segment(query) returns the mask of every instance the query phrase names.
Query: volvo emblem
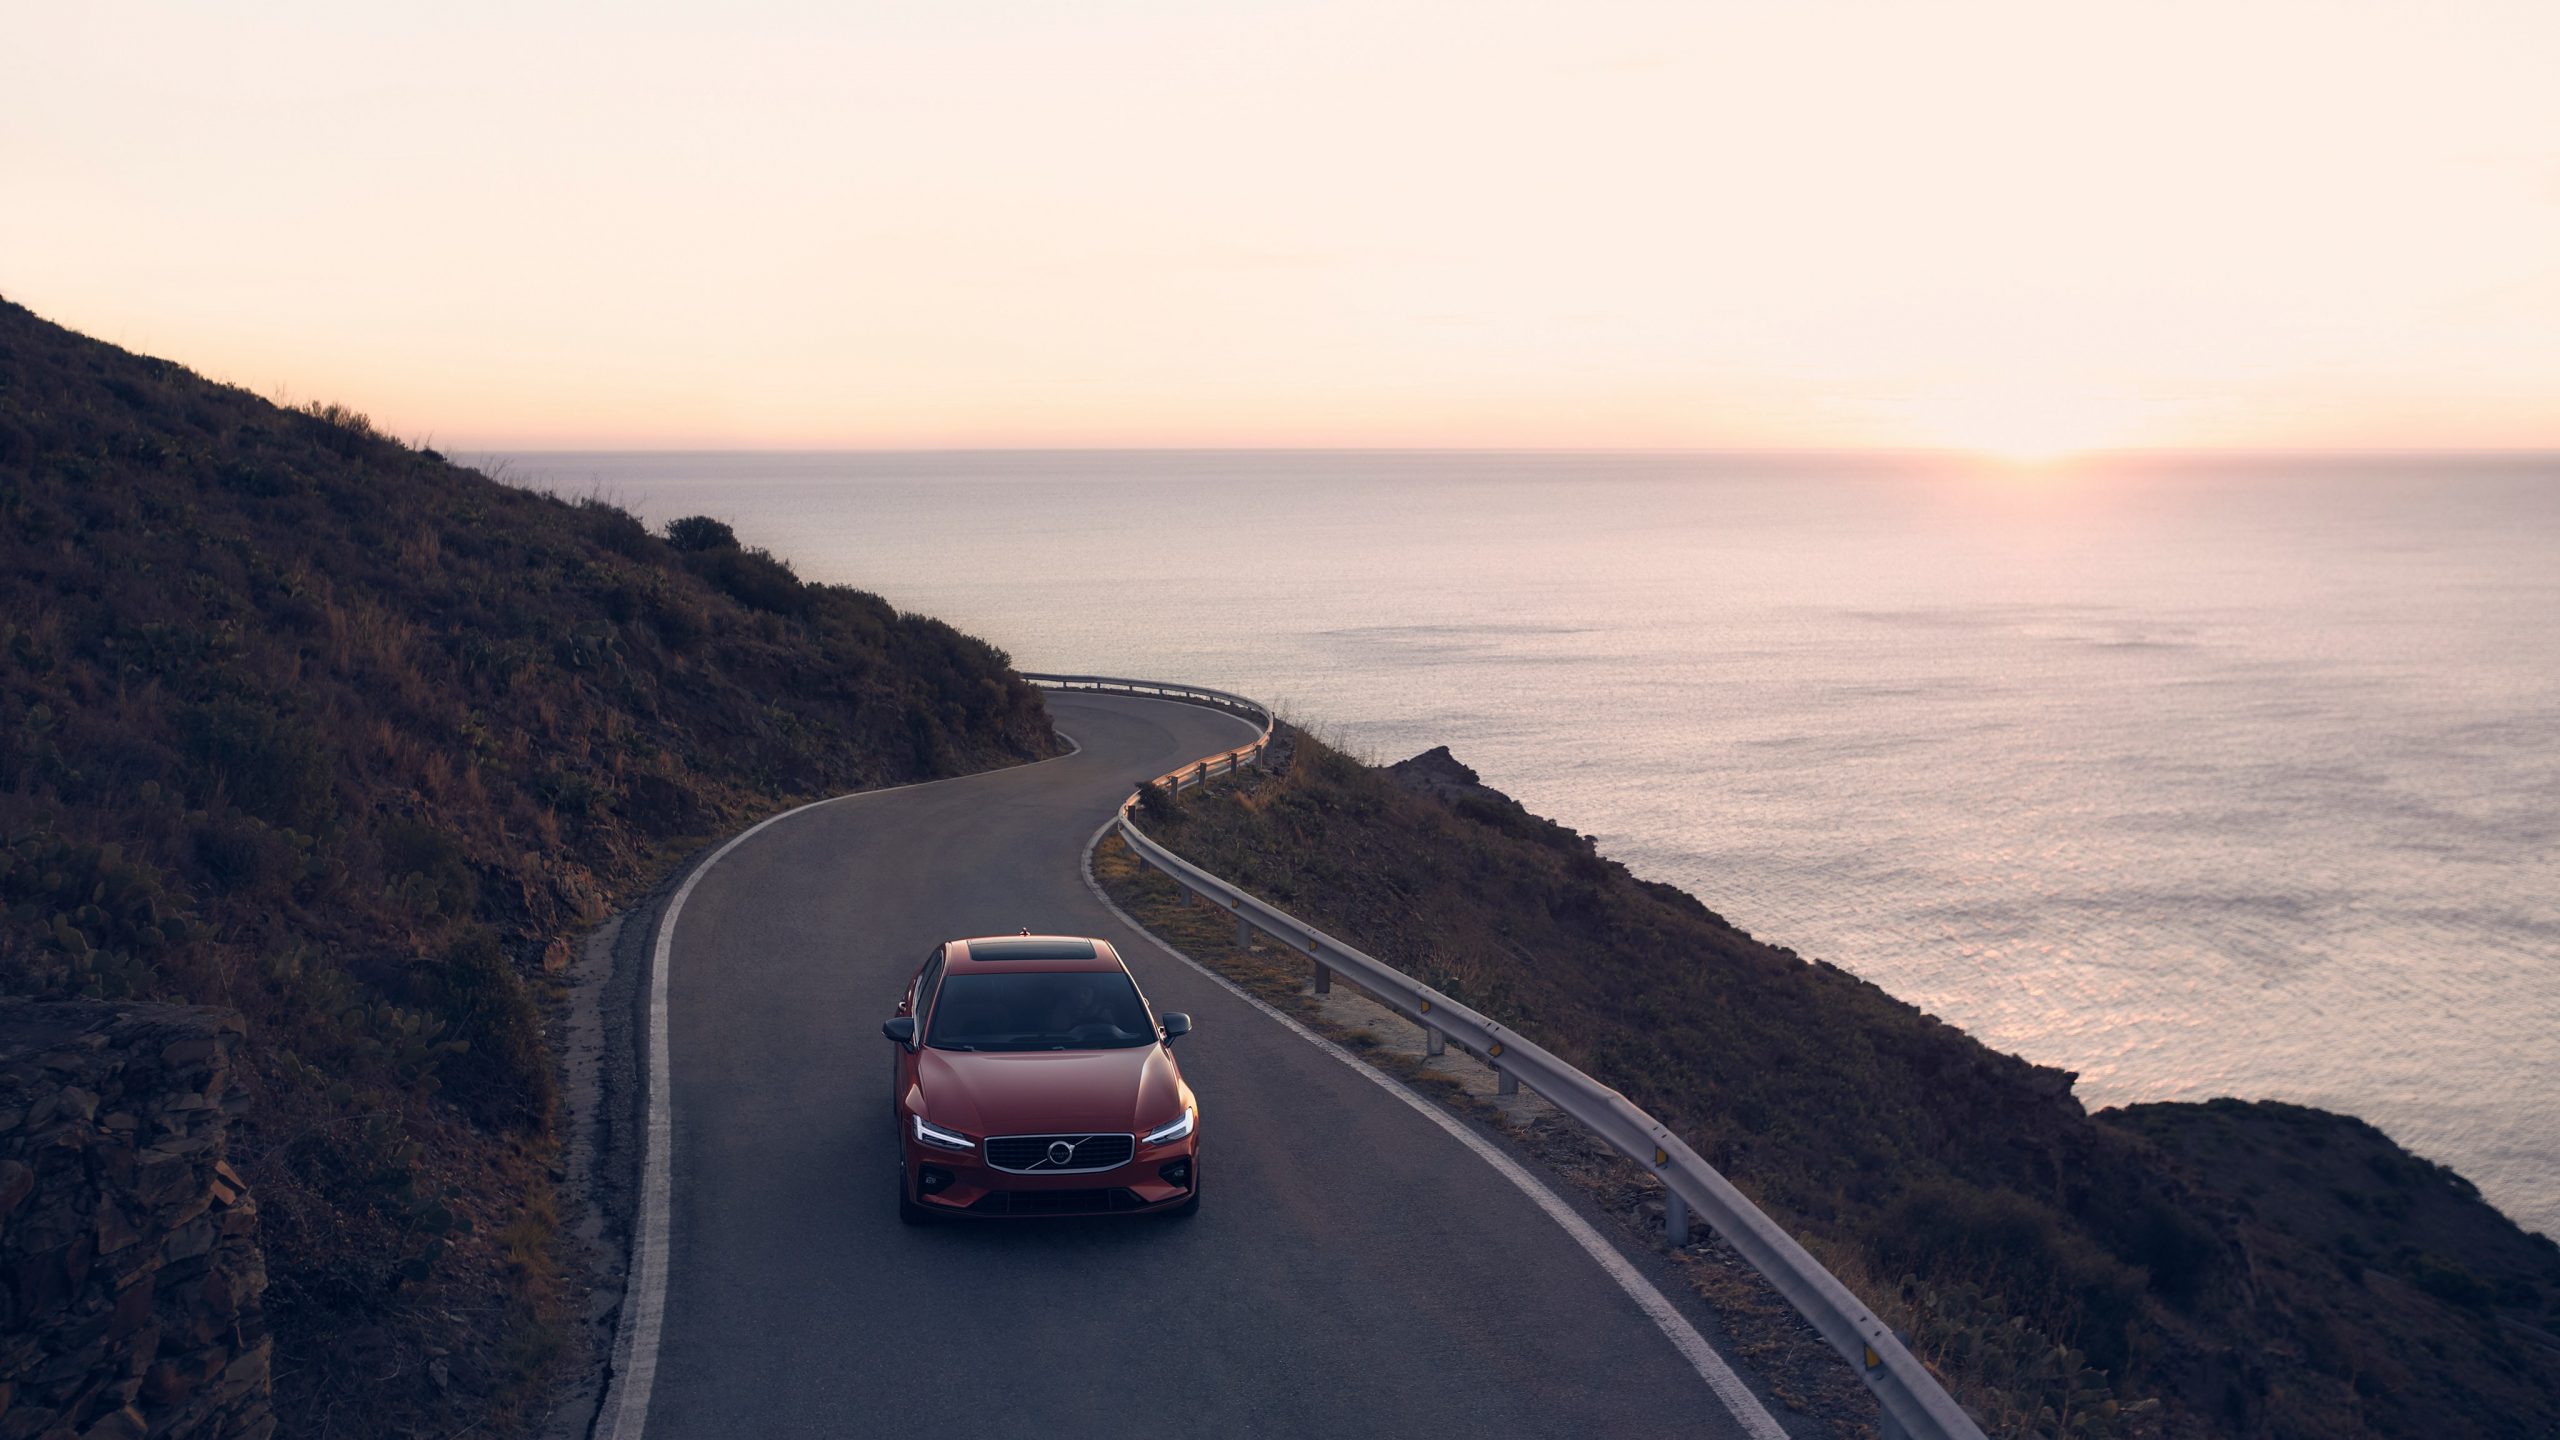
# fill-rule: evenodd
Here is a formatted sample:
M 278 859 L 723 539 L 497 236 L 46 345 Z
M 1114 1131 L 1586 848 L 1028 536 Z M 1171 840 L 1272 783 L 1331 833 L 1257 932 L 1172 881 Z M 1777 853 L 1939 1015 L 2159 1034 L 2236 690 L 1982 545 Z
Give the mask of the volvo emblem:
M 1051 1164 L 1062 1167 L 1068 1165 L 1074 1157 L 1076 1147 L 1074 1143 L 1063 1140 L 1055 1140 L 1048 1146 L 1047 1156 Z

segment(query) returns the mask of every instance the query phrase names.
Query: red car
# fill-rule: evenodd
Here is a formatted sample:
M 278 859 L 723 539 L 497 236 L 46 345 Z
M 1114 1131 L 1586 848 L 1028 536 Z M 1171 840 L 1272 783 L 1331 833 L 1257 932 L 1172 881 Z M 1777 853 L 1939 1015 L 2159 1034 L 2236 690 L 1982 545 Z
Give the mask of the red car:
M 947 941 L 928 956 L 883 1032 L 896 1044 L 893 1107 L 900 1137 L 900 1218 L 914 1225 L 945 1215 L 1006 1216 L 1163 1212 L 1189 1216 L 1198 1208 L 1197 1107 L 1169 1047 L 1192 1027 L 1184 1013 L 1155 1014 L 1113 947 L 1099 939 L 1022 935 Z

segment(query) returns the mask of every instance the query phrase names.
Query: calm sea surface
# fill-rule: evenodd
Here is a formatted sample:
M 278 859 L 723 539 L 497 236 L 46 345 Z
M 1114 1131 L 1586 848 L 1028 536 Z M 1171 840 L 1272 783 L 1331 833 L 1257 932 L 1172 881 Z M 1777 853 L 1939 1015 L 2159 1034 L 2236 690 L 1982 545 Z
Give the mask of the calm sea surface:
M 2560 1232 L 2560 457 L 2126 461 L 2096 472 L 2006 472 L 1908 460 L 1603 455 L 1010 452 L 978 454 L 541 454 L 510 457 L 509 478 L 575 495 L 599 491 L 652 521 L 708 512 L 817 579 L 859 585 L 991 639 L 1026 667 L 1182 678 L 1266 697 L 1385 760 L 1442 742 L 1535 810 L 1586 830 L 1640 873 L 1677 883 L 1764 938 L 1839 962 L 1998 1046 L 2078 1071 L 2087 1102 L 2271 1096 L 2362 1114 L 2420 1152 L 2456 1165 L 2527 1226 Z

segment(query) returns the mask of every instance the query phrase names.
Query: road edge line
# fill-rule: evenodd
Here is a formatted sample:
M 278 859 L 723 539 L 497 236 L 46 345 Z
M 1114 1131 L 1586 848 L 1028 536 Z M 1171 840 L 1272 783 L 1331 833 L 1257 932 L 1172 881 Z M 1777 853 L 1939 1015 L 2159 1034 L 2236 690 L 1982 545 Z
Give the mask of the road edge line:
M 1079 859 L 1085 884 L 1097 900 L 1124 924 L 1162 950 L 1422 1114 L 1506 1178 L 1573 1239 L 1620 1287 L 1690 1364 L 1742 1429 L 1756 1440 L 1791 1440 L 1786 1431 L 1737 1373 L 1667 1297 L 1583 1217 L 1525 1167 L 1435 1103 L 1170 944 L 1115 904 L 1093 872 L 1093 854 L 1116 821 L 1108 818 L 1091 835 Z
M 771 815 L 721 844 L 687 873 L 656 917 L 647 990 L 647 1107 L 643 1128 L 641 1177 L 632 1230 L 630 1276 L 617 1326 L 609 1384 L 591 1433 L 592 1440 L 642 1440 L 653 1389 L 665 1309 L 672 1230 L 672 1080 L 669 1056 L 668 983 L 675 926 L 695 885 L 732 851 L 771 825 L 808 811 L 852 800 L 1023 769 L 1073 757 L 1082 751 L 1079 741 L 1051 727 L 1069 747 L 1063 754 L 988 770 L 830 796 Z

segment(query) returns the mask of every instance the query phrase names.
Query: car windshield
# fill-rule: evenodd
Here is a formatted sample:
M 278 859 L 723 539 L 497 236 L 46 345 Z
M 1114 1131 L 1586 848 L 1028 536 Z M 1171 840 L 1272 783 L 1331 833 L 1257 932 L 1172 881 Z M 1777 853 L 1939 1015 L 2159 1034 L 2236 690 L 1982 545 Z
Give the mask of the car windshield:
M 1110 1049 L 1150 1044 L 1158 1038 L 1142 1001 L 1128 975 L 1117 971 L 951 974 L 945 978 L 933 1007 L 928 1045 L 938 1049 L 994 1051 Z

